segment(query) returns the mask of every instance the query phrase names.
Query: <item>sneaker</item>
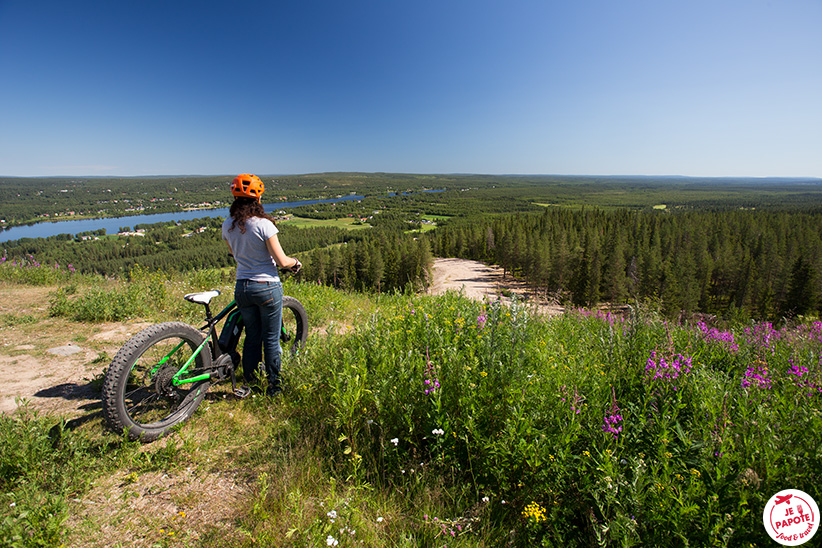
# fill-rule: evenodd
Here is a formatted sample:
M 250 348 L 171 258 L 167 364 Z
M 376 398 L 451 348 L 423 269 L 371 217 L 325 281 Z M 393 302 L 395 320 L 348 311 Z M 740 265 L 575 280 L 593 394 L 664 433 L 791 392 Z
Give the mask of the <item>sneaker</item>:
M 234 394 L 237 398 L 242 399 L 247 397 L 252 394 L 252 390 L 249 386 L 246 385 L 238 387 L 234 390 Z

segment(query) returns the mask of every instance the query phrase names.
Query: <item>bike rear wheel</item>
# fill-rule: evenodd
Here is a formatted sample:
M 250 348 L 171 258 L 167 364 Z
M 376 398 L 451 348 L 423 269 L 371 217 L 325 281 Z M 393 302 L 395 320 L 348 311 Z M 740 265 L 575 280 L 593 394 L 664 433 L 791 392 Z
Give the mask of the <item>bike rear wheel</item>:
M 289 296 L 284 296 L 283 301 L 282 314 L 283 330 L 281 336 L 281 342 L 284 350 L 288 349 L 292 355 L 297 354 L 304 346 L 306 342 L 308 334 L 308 324 L 307 313 L 303 305 L 296 298 Z
M 127 431 L 129 439 L 149 442 L 163 436 L 170 428 L 190 418 L 202 401 L 210 385 L 210 379 L 175 385 L 173 381 L 175 375 L 186 363 L 204 340 L 203 334 L 195 328 L 181 322 L 166 322 L 151 326 L 132 337 L 119 351 L 108 368 L 103 387 L 103 415 L 110 428 L 118 432 Z M 185 377 L 189 378 L 210 372 L 212 365 L 210 350 L 207 345 L 194 359 L 185 373 Z

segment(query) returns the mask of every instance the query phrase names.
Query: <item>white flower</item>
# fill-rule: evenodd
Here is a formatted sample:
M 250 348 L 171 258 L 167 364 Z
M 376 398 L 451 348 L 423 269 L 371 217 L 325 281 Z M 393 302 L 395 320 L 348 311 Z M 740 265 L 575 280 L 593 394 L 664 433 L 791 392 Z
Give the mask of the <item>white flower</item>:
M 397 446 L 399 442 L 399 440 L 398 438 L 394 438 L 389 441 L 395 446 Z
M 333 520 L 337 518 L 338 516 L 336 510 L 333 510 L 327 513 L 327 517 Z
M 488 498 L 490 497 L 486 496 L 482 498 L 482 502 L 487 503 L 491 500 Z
M 380 517 L 376 517 L 378 518 L 376 519 L 377 523 L 380 523 L 384 521 L 384 518 L 382 516 L 378 516 Z
M 445 433 L 443 429 L 434 429 L 433 431 L 432 429 L 432 434 L 437 435 L 442 435 Z
M 339 543 L 337 539 L 330 535 L 328 535 L 326 541 L 326 545 L 329 546 L 337 546 Z

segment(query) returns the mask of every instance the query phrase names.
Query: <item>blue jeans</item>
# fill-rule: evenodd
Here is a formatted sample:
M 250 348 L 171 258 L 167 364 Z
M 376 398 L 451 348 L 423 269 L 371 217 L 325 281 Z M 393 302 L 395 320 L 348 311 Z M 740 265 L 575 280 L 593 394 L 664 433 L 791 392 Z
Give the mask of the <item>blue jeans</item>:
M 280 390 L 281 353 L 280 338 L 282 319 L 282 309 L 283 291 L 281 282 L 257 282 L 249 280 L 236 280 L 234 297 L 244 322 L 246 334 L 243 347 L 242 362 L 245 381 L 250 384 L 256 382 L 256 372 L 264 354 L 265 358 L 264 365 L 268 380 L 269 389 Z

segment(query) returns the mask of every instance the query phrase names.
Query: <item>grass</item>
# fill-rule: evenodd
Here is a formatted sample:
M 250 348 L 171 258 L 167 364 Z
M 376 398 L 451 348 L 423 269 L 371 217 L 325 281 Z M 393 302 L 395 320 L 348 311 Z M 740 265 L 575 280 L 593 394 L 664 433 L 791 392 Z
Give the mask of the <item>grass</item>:
M 172 546 L 383 546 L 770 546 L 761 518 L 766 500 L 784 488 L 800 489 L 822 501 L 822 450 L 814 433 L 822 429 L 822 324 L 673 325 L 660 319 L 652 308 L 636 307 L 626 318 L 575 310 L 555 319 L 540 318 L 520 303 L 472 302 L 453 294 L 442 296 L 349 294 L 310 284 L 293 285 L 285 290 L 305 302 L 314 328 L 307 350 L 284 363 L 287 393 L 278 401 L 256 397 L 237 402 L 219 385 L 190 421 L 159 442 L 141 447 L 103 430 L 98 417 L 75 424 L 28 409 L 0 419 L 0 478 L 0 537 L 5 545 Z M 200 284 L 223 280 L 218 272 L 174 280 L 138 272 L 129 283 L 110 284 L 103 292 L 79 282 L 70 300 L 104 301 L 108 293 L 139 296 L 131 287 L 153 288 L 163 308 L 142 300 L 133 314 L 147 320 L 178 318 L 180 296 Z
M 325 227 L 340 228 L 350 230 L 357 230 L 371 228 L 367 223 L 360 223 L 359 218 L 349 217 L 344 217 L 337 219 L 330 219 L 326 220 L 320 219 L 314 219 L 294 216 L 289 220 L 283 222 L 298 228 L 308 228 Z

